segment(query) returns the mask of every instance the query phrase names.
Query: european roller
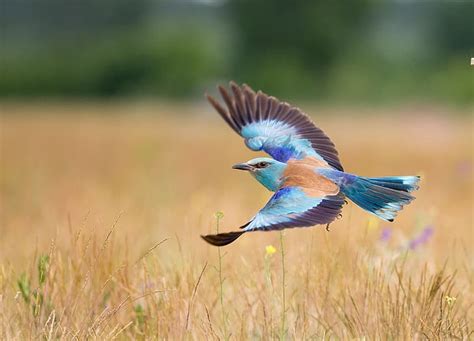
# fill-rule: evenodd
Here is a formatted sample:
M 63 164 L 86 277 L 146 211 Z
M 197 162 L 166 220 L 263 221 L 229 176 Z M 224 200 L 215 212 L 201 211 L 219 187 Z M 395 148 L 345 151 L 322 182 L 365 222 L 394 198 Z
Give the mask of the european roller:
M 260 183 L 269 190 L 274 193 L 266 205 L 248 222 L 237 231 L 201 236 L 205 241 L 216 246 L 224 246 L 234 241 L 243 234 L 255 231 L 269 231 L 318 225 L 328 225 L 341 215 L 342 208 L 348 198 L 361 208 L 384 220 L 392 222 L 400 210 L 414 199 L 410 192 L 418 189 L 419 176 L 364 177 L 345 172 L 334 144 L 322 130 L 316 126 L 308 116 L 298 108 L 259 91 L 255 93 L 248 85 L 239 86 L 231 81 L 229 91 L 220 85 L 218 88 L 225 105 L 208 95 L 209 102 L 232 129 L 243 138 L 247 147 L 254 151 L 263 151 L 272 157 L 259 157 L 243 163 L 236 164 L 232 168 L 248 172 Z

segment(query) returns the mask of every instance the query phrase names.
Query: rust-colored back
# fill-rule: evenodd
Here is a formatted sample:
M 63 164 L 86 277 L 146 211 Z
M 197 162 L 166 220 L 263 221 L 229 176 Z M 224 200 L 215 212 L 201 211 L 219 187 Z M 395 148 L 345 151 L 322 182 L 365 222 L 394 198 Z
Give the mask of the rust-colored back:
M 315 168 L 319 167 L 324 168 L 329 168 L 329 165 L 324 161 L 318 160 L 314 158 L 306 158 L 302 160 L 288 160 L 288 165 L 283 175 L 285 179 L 283 187 L 296 186 L 301 187 L 305 192 L 307 194 L 313 197 L 324 197 L 330 195 L 336 195 L 339 191 L 339 186 L 334 183 L 325 177 L 315 172 Z

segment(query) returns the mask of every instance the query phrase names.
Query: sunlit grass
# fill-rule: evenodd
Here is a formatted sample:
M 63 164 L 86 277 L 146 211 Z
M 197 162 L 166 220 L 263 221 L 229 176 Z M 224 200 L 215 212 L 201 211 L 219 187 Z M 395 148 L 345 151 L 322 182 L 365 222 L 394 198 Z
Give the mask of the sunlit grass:
M 422 110 L 391 111 L 384 117 L 347 112 L 326 110 L 314 118 L 335 141 L 347 170 L 371 176 L 423 173 L 422 186 L 415 201 L 403 211 L 394 224 L 378 221 L 349 203 L 344 209 L 342 218 L 333 223 L 329 232 L 322 228 L 285 230 L 284 237 L 277 232 L 246 234 L 231 245 L 219 251 L 203 242 L 198 235 L 233 230 L 247 221 L 270 195 L 249 177 L 231 170 L 230 165 L 256 156 L 245 148 L 238 137 L 204 107 L 133 105 L 107 106 L 82 105 L 74 106 L 5 106 L 10 115 L 2 116 L 1 146 L 0 333 L 2 339 L 60 338 L 209 339 L 284 338 L 291 339 L 354 338 L 381 339 L 468 339 L 472 337 L 473 304 L 472 203 L 472 150 L 469 118 L 436 116 Z M 187 115 L 196 112 L 201 116 L 171 116 L 172 112 Z M 27 116 L 34 111 L 42 116 Z

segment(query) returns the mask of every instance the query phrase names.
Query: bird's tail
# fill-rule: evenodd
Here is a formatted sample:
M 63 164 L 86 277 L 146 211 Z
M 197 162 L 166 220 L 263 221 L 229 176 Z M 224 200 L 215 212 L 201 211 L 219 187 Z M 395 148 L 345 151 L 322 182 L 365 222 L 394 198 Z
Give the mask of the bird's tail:
M 346 196 L 363 209 L 387 221 L 393 221 L 398 212 L 402 209 L 404 205 L 408 204 L 415 198 L 409 193 L 418 189 L 419 176 L 398 176 L 371 178 L 362 177 L 330 169 L 319 169 L 320 173 L 334 181 L 340 186 L 341 190 Z
M 223 246 L 227 245 L 231 243 L 241 236 L 244 233 L 248 231 L 234 231 L 236 232 L 231 232 L 215 234 L 205 235 L 206 236 L 201 235 L 202 238 L 207 242 L 215 246 Z

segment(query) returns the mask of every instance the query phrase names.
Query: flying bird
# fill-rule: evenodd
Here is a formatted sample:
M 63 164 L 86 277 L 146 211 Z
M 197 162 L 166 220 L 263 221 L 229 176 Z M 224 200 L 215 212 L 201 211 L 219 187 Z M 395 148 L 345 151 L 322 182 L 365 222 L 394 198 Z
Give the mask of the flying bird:
M 235 82 L 230 82 L 230 91 L 222 86 L 217 87 L 225 104 L 225 106 L 207 94 L 209 102 L 232 129 L 243 138 L 246 146 L 253 151 L 263 151 L 272 157 L 259 157 L 243 163 L 236 164 L 232 168 L 249 172 L 261 184 L 274 193 L 266 205 L 248 222 L 237 231 L 201 236 L 205 241 L 216 246 L 223 246 L 235 241 L 238 237 L 247 232 L 281 230 L 287 228 L 306 227 L 329 224 L 339 217 L 346 197 L 363 209 L 386 221 L 392 222 L 400 210 L 415 198 L 409 193 L 418 189 L 419 176 L 364 177 L 345 172 L 334 144 L 321 129 L 316 126 L 307 115 L 298 108 L 259 91 L 256 93 L 247 85 L 238 86 Z

